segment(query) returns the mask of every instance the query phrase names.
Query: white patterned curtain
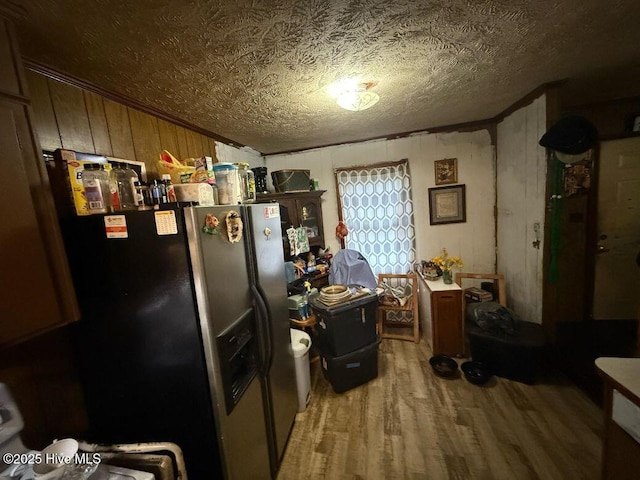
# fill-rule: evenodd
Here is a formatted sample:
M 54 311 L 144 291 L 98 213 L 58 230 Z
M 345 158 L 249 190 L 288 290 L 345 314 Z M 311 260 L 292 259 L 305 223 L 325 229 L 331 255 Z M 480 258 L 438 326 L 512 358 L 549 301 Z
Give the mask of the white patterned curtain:
M 409 165 L 406 159 L 399 162 L 341 169 L 335 171 L 342 211 L 342 218 L 348 228 L 349 233 L 345 240 L 345 247 L 358 251 L 367 259 L 376 277 L 380 273 L 406 273 L 410 271 L 415 260 L 415 234 Z

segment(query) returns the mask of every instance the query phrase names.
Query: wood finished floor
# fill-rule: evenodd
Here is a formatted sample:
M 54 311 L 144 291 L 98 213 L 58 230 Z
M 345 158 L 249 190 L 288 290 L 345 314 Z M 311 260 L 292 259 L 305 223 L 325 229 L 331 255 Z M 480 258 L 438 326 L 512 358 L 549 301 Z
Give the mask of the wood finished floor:
M 486 385 L 481 387 L 470 384 L 464 378 L 444 379 L 434 376 L 428 361 L 432 353 L 425 341 L 418 344 L 396 340 L 383 340 L 379 349 L 378 379 L 341 394 L 334 393 L 328 381 L 323 379 L 318 361 L 311 363 L 312 399 L 307 411 L 298 414 L 277 480 L 402 479 L 517 479 L 597 479 L 600 475 L 602 412 L 586 395 L 561 375 L 544 375 L 532 386 L 495 377 Z

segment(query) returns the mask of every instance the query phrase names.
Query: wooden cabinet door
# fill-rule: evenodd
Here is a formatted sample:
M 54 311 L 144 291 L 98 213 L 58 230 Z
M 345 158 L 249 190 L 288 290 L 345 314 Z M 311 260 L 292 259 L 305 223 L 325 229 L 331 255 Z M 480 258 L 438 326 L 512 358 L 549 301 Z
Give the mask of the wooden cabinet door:
M 77 320 L 79 316 L 65 254 L 58 226 L 44 163 L 31 130 L 27 111 L 24 105 L 0 99 L 0 168 L 3 173 L 0 177 L 0 215 L 3 220 L 1 226 L 2 275 L 0 275 L 0 313 L 0 345 L 6 346 L 70 321 Z
M 290 247 L 287 234 L 287 230 L 291 227 L 297 227 L 298 223 L 297 207 L 295 199 L 282 199 L 277 201 L 280 205 L 280 218 L 283 242 L 284 256 L 287 260 L 290 256 Z
M 310 247 L 324 247 L 323 219 L 322 215 L 321 196 L 325 191 L 311 191 L 308 193 L 304 192 L 290 193 L 289 194 L 281 193 L 262 195 L 258 197 L 258 202 L 276 202 L 280 204 L 281 225 L 283 240 L 284 256 L 285 260 L 290 260 L 291 256 L 286 230 L 293 226 L 294 227 L 305 226 L 307 229 Z
M 431 300 L 434 344 L 433 350 L 435 354 L 444 354 L 454 356 L 460 356 L 464 355 L 464 342 L 462 321 L 461 317 L 462 301 L 461 291 L 440 291 L 432 293 Z
M 324 247 L 322 216 L 322 210 L 319 197 L 310 197 L 308 198 L 299 198 L 296 202 L 296 210 L 299 221 L 299 225 L 306 227 L 310 246 L 315 246 Z
M 0 75 L 0 92 L 6 95 L 10 95 L 18 97 L 24 97 L 23 87 L 20 76 L 21 72 L 19 64 L 13 60 L 17 57 L 17 46 L 12 31 L 9 20 L 5 19 L 0 16 L 0 64 L 2 67 L 2 75 Z

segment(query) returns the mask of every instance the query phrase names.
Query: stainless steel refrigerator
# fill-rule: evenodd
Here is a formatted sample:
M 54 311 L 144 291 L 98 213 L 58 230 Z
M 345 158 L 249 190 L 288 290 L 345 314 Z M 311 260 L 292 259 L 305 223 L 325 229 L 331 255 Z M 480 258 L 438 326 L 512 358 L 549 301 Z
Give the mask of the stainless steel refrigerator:
M 183 450 L 189 478 L 266 479 L 275 477 L 297 412 L 296 382 L 290 335 L 278 204 L 258 204 L 249 206 L 192 207 L 67 218 L 61 224 L 83 318 L 71 328 L 89 419 L 88 440 L 106 443 L 169 441 L 177 443 Z

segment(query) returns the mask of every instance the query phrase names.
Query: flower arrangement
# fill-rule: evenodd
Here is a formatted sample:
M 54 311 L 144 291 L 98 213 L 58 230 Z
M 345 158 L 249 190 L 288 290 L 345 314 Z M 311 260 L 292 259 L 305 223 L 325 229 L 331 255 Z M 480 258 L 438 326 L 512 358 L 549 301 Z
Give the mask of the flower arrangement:
M 430 262 L 434 265 L 438 267 L 442 270 L 444 276 L 449 277 L 444 280 L 448 280 L 451 278 L 451 271 L 453 267 L 462 268 L 463 266 L 463 262 L 461 258 L 456 256 L 450 256 L 445 248 L 443 248 L 441 255 L 431 258 Z M 445 282 L 449 284 L 449 281 Z
M 431 259 L 431 264 L 434 265 L 442 271 L 442 282 L 449 284 L 453 283 L 453 276 L 450 270 L 454 267 L 462 268 L 463 265 L 461 257 L 453 257 L 449 255 L 446 248 L 443 248 L 441 254 Z

